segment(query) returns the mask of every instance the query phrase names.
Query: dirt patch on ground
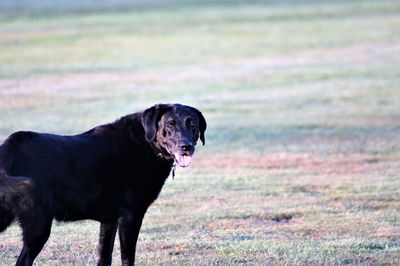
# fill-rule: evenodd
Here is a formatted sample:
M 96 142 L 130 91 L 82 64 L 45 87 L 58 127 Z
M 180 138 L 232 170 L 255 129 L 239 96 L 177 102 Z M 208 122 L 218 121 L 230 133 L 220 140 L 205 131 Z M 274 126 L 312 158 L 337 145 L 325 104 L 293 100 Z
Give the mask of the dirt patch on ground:
M 242 158 L 229 158 L 223 157 L 213 158 L 213 160 L 199 160 L 196 166 L 205 167 L 228 168 L 256 168 L 273 170 L 276 169 L 295 169 L 313 173 L 326 174 L 367 173 L 383 171 L 388 168 L 388 166 L 400 168 L 400 167 L 396 159 L 388 156 L 378 155 L 354 154 L 356 153 L 338 155 L 318 156 L 307 154 L 294 154 L 281 153 L 277 154 L 273 154 L 257 158 L 246 157 Z
M 172 243 L 167 244 L 167 243 L 160 241 L 162 242 L 147 242 L 141 243 L 140 248 L 140 252 L 144 252 L 144 251 L 155 255 L 157 254 L 161 254 L 164 256 L 175 256 L 184 255 L 185 253 L 189 253 L 191 247 L 184 243 Z
M 264 214 L 256 216 L 232 217 L 223 218 L 217 219 L 207 224 L 207 228 L 214 230 L 218 229 L 229 230 L 239 230 L 239 229 L 244 231 L 249 230 L 253 232 L 256 230 L 262 230 L 262 228 L 273 227 L 284 225 L 288 225 L 296 223 L 295 219 L 293 219 L 294 215 L 287 214 L 269 215 Z
M 382 226 L 378 226 L 376 229 L 375 235 L 378 237 L 382 237 L 387 238 L 387 237 L 392 238 L 399 238 L 400 240 L 400 228 L 396 226 L 384 225 L 380 225 Z

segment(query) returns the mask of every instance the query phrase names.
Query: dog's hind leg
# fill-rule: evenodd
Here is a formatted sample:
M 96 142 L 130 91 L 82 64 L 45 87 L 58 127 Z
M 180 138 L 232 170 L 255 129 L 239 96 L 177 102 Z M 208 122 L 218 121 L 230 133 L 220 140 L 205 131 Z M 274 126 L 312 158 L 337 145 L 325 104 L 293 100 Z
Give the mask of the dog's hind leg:
M 41 250 L 48 239 L 50 234 L 52 222 L 52 217 L 45 213 L 37 210 L 30 210 L 30 214 L 26 213 L 19 217 L 20 223 L 23 232 L 23 248 L 18 258 L 16 265 L 19 266 L 31 266 L 34 260 Z

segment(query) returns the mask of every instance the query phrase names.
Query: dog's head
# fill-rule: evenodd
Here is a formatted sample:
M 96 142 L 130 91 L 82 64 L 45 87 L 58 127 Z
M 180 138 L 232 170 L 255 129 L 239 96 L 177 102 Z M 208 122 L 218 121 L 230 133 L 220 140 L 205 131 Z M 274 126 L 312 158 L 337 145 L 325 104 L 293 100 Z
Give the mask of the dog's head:
M 198 139 L 200 139 L 204 146 L 205 142 L 205 132 L 207 124 L 201 112 L 192 107 L 178 104 L 158 104 L 144 111 L 142 115 L 142 122 L 145 132 L 145 137 L 148 142 L 153 142 L 172 158 L 173 158 L 178 165 L 182 167 L 188 167 L 191 161 Z

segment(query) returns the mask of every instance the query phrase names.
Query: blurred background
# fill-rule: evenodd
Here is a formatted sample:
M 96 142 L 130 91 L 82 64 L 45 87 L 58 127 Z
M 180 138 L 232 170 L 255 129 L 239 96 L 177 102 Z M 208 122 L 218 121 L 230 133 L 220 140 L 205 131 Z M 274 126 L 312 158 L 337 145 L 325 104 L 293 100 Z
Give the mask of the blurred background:
M 56 0 L 52 1 L 0 0 L 0 142 L 17 129 L 62 134 L 77 134 L 100 124 L 111 122 L 124 115 L 142 110 L 156 103 L 178 102 L 199 108 L 207 118 L 206 146 L 198 147 L 192 167 L 178 170 L 175 180 L 168 180 L 158 200 L 149 210 L 142 227 L 137 253 L 139 265 L 273 265 L 277 264 L 298 265 L 396 265 L 400 262 L 400 2 L 395 0 L 370 1 L 352 0 L 348 1 L 286 0 L 281 1 L 115 0 Z M 89 220 L 71 224 L 54 223 L 52 236 L 37 260 L 39 265 L 96 264 L 98 224 Z M 14 263 L 21 246 L 19 228 L 15 226 L 0 235 L 0 266 Z M 119 264 L 119 248 L 117 243 L 113 263 Z

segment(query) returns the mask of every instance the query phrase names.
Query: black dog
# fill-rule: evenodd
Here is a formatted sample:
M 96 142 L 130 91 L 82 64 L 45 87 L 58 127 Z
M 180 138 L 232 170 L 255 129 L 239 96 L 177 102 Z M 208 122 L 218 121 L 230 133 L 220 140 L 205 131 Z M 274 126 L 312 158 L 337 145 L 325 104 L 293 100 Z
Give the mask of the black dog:
M 8 137 L 0 147 L 0 232 L 5 230 L 14 220 L 18 220 L 23 232 L 23 248 L 16 265 L 31 265 L 49 237 L 52 220 L 71 221 L 86 219 L 96 220 L 101 223 L 99 245 L 99 265 L 110 265 L 116 232 L 118 227 L 121 247 L 122 265 L 134 265 L 136 244 L 143 217 L 151 203 L 156 199 L 166 179 L 176 164 L 186 168 L 190 163 L 198 137 L 204 144 L 205 140 L 206 121 L 200 111 L 192 107 L 176 104 L 160 104 L 140 112 L 125 116 L 113 123 L 99 126 L 79 135 L 64 136 L 31 132 L 17 132 Z

